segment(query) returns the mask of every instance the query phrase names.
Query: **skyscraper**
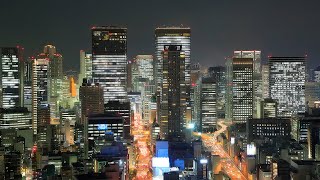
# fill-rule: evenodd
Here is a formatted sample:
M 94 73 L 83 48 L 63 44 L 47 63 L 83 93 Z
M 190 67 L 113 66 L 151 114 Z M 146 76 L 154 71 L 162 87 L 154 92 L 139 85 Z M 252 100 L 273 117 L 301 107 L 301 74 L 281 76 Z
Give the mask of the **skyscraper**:
M 162 92 L 163 83 L 167 83 L 169 82 L 164 82 L 163 78 L 165 77 L 165 71 L 163 65 L 165 64 L 164 59 L 167 56 L 163 56 L 164 46 L 174 47 L 181 47 L 180 51 L 183 51 L 184 55 L 184 80 L 186 91 L 185 89 L 186 95 L 186 113 L 185 120 L 187 121 L 191 120 L 191 116 L 190 93 L 190 44 L 191 32 L 190 28 L 186 27 L 159 27 L 161 28 L 156 28 L 155 33 L 156 56 L 155 63 L 155 84 L 157 89 L 158 105 L 158 120 L 163 121 L 159 123 L 162 130 L 162 138 L 164 134 L 167 137 L 167 123 L 161 115 L 160 108 L 161 94 L 166 94 Z M 172 70 L 172 67 L 169 69 Z
M 1 92 L 1 98 L 0 100 L 2 108 L 20 107 L 23 105 L 21 104 L 23 94 L 22 94 L 21 90 L 22 86 L 21 68 L 23 60 L 21 54 L 22 52 L 22 48 L 16 47 L 9 47 L 7 48 L 1 48 L 1 72 L 0 76 Z
M 96 114 L 103 113 L 104 111 L 103 92 L 103 88 L 98 84 L 92 84 L 84 79 L 81 87 L 80 88 L 79 97 L 81 105 L 81 117 L 80 124 L 84 125 L 84 119 L 85 121 L 86 117 L 92 114 Z
M 270 75 L 269 84 L 269 90 L 271 98 L 277 100 L 278 104 L 278 117 L 290 117 L 294 114 L 300 113 L 304 113 L 306 109 L 305 100 L 305 92 L 306 70 L 306 57 L 269 57 L 269 71 Z
M 80 52 L 80 68 L 79 79 L 79 83 L 77 84 L 81 85 L 83 81 L 84 77 L 85 78 L 88 80 L 92 80 L 92 54 L 86 52 L 82 50 Z
M 261 51 L 259 50 L 238 50 L 234 51 L 234 57 L 237 58 L 252 58 L 253 60 L 253 72 L 258 73 L 262 72 L 261 71 Z
M 313 70 L 313 77 L 314 75 L 313 80 L 316 82 L 320 82 L 320 66 L 317 67 L 317 68 Z
M 226 68 L 222 66 L 216 66 L 214 67 L 209 67 L 208 72 L 209 76 L 213 79 L 214 83 L 215 81 L 217 86 L 216 88 L 217 100 L 216 99 L 217 118 L 225 118 L 225 112 L 226 94 Z
M 170 137 L 181 137 L 182 135 L 184 125 L 186 122 L 187 100 L 189 95 L 187 92 L 187 86 L 185 74 L 185 53 L 182 45 L 164 45 L 162 53 L 162 63 L 161 67 L 163 68 L 162 74 L 162 78 L 160 100 L 160 118 L 161 137 L 165 138 Z
M 232 66 L 233 76 L 232 85 L 233 83 L 232 90 L 233 97 L 232 100 L 232 110 L 233 110 L 232 114 L 232 118 L 235 123 L 245 123 L 248 119 L 253 117 L 253 59 L 251 58 L 233 58 Z
M 162 53 L 165 45 L 181 45 L 182 49 L 185 53 L 185 77 L 187 85 L 191 84 L 190 83 L 190 44 L 191 32 L 190 28 L 186 27 L 162 27 L 160 28 L 156 28 L 155 33 L 156 54 L 156 58 L 155 67 L 156 68 L 155 73 L 156 81 L 158 90 L 160 89 L 162 80 L 162 70 L 163 58 Z
M 263 100 L 262 96 L 262 84 L 261 65 L 261 51 L 253 50 L 247 50 L 245 51 L 242 50 L 238 51 L 234 51 L 234 57 L 237 58 L 252 58 L 253 60 L 253 118 L 257 118 L 258 115 L 259 117 L 259 107 L 262 100 Z
M 201 120 L 201 126 L 202 132 L 213 132 L 213 130 L 216 124 L 217 116 L 217 85 L 215 80 L 210 77 L 206 77 L 208 78 L 202 78 L 201 85 L 201 116 L 200 114 Z
M 45 58 L 46 59 L 41 59 L 41 57 L 35 59 L 31 59 L 33 60 L 32 69 L 32 127 L 34 131 L 35 135 L 37 133 L 38 119 L 39 121 L 38 115 L 39 110 L 40 112 L 40 107 L 46 106 L 46 108 L 49 104 L 49 80 L 50 76 L 49 71 L 49 59 Z
M 262 72 L 261 70 L 262 78 L 262 95 L 263 99 L 269 98 L 269 65 L 262 65 Z
M 104 89 L 104 101 L 105 105 L 108 101 L 119 101 L 123 102 L 127 101 L 126 80 L 127 50 L 127 28 L 118 27 L 110 26 L 101 26 L 97 27 L 92 27 L 92 73 L 93 81 L 100 84 Z

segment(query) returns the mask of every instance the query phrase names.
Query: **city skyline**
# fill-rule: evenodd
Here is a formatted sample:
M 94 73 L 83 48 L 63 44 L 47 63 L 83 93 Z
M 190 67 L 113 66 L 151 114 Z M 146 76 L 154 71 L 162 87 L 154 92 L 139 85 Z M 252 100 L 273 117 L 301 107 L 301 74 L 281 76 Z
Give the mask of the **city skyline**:
M 120 7 L 124 13 L 117 16 L 112 16 L 118 8 L 112 8 L 105 11 L 102 7 L 108 7 L 108 2 L 94 2 L 78 1 L 78 3 L 57 1 L 53 3 L 46 2 L 36 3 L 5 1 L 0 8 L 0 15 L 15 18 L 20 18 L 20 23 L 15 23 L 9 18 L 5 18 L 2 23 L 3 27 L 0 37 L 0 46 L 3 47 L 20 45 L 25 47 L 26 55 L 36 55 L 45 44 L 54 44 L 65 58 L 64 65 L 65 69 L 79 70 L 79 50 L 82 49 L 86 51 L 90 50 L 90 30 L 92 26 L 109 25 L 116 25 L 128 27 L 128 60 L 132 59 L 138 54 L 154 54 L 154 29 L 163 25 L 174 26 L 184 24 L 185 27 L 190 27 L 193 35 L 192 42 L 193 53 L 191 59 L 192 63 L 198 61 L 205 66 L 214 65 L 223 65 L 225 56 L 232 56 L 232 51 L 242 49 L 256 49 L 262 51 L 262 60 L 266 63 L 268 55 L 277 56 L 299 56 L 303 54 L 308 54 L 308 67 L 316 64 L 318 53 L 318 47 L 317 43 L 319 27 L 316 23 L 320 13 L 315 9 L 320 4 L 316 0 L 306 3 L 285 0 L 280 2 L 259 2 L 245 3 L 233 1 L 227 2 L 218 2 L 204 1 L 201 5 L 187 1 L 182 4 L 177 1 L 171 2 L 165 14 L 156 2 L 143 1 L 135 2 L 126 1 L 122 2 L 113 2 L 113 6 Z M 44 7 L 50 7 L 50 9 L 59 9 L 58 14 L 47 13 Z M 237 9 L 251 9 L 244 13 L 238 13 Z M 163 5 L 170 1 L 163 1 Z M 38 13 L 43 14 L 38 17 Z M 304 9 L 303 13 L 300 9 Z

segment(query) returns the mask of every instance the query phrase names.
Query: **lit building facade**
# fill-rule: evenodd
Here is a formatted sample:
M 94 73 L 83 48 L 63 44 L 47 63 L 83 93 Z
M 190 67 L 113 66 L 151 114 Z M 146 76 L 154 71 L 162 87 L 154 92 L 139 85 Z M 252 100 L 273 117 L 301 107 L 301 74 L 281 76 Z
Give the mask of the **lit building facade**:
M 84 122 L 87 116 L 92 114 L 96 114 L 103 113 L 104 111 L 103 91 L 103 88 L 98 84 L 92 84 L 84 79 L 79 91 L 80 91 L 79 95 L 81 110 L 81 115 L 80 124 L 84 124 Z
M 273 118 L 277 117 L 277 101 L 272 99 L 264 99 L 264 100 L 261 104 L 262 108 L 261 109 L 261 114 L 262 114 L 260 118 Z
M 290 117 L 294 114 L 300 113 L 304 113 L 306 109 L 305 94 L 306 69 L 306 61 L 305 57 L 269 57 L 269 71 L 270 75 L 269 84 L 269 89 L 271 98 L 278 101 L 278 117 Z
M 104 103 L 107 103 L 109 101 L 119 101 L 123 102 L 128 101 L 127 97 L 126 82 L 127 75 L 126 71 L 127 65 L 127 29 L 125 28 L 109 26 L 102 26 L 98 27 L 92 27 L 92 73 L 93 81 L 100 84 L 104 89 Z
M 260 73 L 261 71 L 261 51 L 259 50 L 237 50 L 235 51 L 234 52 L 234 56 L 232 57 L 237 58 L 252 58 L 253 60 L 253 72 L 256 73 Z
M 245 123 L 248 119 L 253 118 L 253 59 L 251 58 L 233 58 L 232 63 L 232 70 L 233 74 L 232 85 L 232 92 L 233 96 L 232 101 L 232 118 L 233 122 L 238 123 Z
M 164 45 L 162 52 L 162 63 L 161 67 L 163 68 L 162 73 L 162 78 L 160 100 L 160 105 L 159 114 L 161 118 L 160 120 L 161 136 L 163 138 L 174 137 L 181 137 L 182 135 L 184 125 L 186 122 L 187 100 L 189 95 L 187 92 L 187 85 L 185 75 L 185 55 L 182 45 Z
M 315 102 L 319 101 L 320 99 L 320 81 L 318 82 L 306 82 L 305 85 L 305 92 L 306 104 L 309 108 L 313 108 L 315 106 Z
M 214 67 L 209 67 L 208 69 L 208 73 L 211 78 L 216 82 L 217 86 L 216 92 L 217 94 L 217 118 L 225 118 L 225 111 L 226 95 L 225 97 L 226 91 L 226 68 L 223 66 L 216 66 Z
M 18 47 L 9 47 L 7 48 L 1 48 L 1 75 L 0 81 L 1 87 L 1 98 L 0 100 L 2 108 L 22 107 L 21 103 L 22 99 L 20 98 L 24 95 L 21 92 L 22 85 L 21 82 L 21 68 L 23 60 L 21 54 L 22 49 Z
M 157 89 L 160 90 L 162 81 L 162 75 L 163 67 L 162 69 L 163 62 L 163 58 L 162 53 L 165 45 L 181 45 L 183 50 L 185 54 L 185 78 L 187 85 L 190 84 L 190 58 L 191 30 L 190 28 L 178 27 L 162 27 L 160 28 L 156 28 L 155 32 L 156 56 L 155 69 L 155 75 L 156 79 Z
M 269 98 L 269 66 L 267 65 L 262 65 L 262 72 L 261 70 L 262 78 L 262 98 L 265 99 Z
M 318 66 L 315 70 L 314 68 L 313 75 L 314 76 L 313 79 L 315 82 L 320 82 L 320 66 Z
M 19 107 L 21 108 L 14 108 L 4 109 L 0 109 L 0 129 L 8 129 L 12 128 L 17 129 L 31 129 L 32 125 L 31 111 L 30 113 L 27 108 L 23 108 Z
M 32 127 L 34 131 L 35 135 L 37 133 L 38 115 L 38 109 L 42 106 L 48 106 L 49 102 L 49 73 L 49 59 L 33 59 L 32 70 Z
M 291 131 L 290 119 L 272 118 L 263 118 L 261 119 L 249 119 L 247 122 L 247 130 L 248 142 L 251 142 L 258 139 L 265 138 L 275 138 L 284 137 L 290 139 Z
M 201 126 L 202 132 L 213 132 L 213 130 L 216 124 L 217 118 L 217 91 L 216 93 L 217 86 L 216 81 L 209 77 L 210 78 L 202 78 L 201 87 L 201 116 L 200 114 L 201 120 Z
M 82 50 L 80 52 L 80 66 L 79 83 L 78 83 L 80 86 L 84 78 L 89 79 L 87 80 L 92 80 L 92 54 L 86 52 Z

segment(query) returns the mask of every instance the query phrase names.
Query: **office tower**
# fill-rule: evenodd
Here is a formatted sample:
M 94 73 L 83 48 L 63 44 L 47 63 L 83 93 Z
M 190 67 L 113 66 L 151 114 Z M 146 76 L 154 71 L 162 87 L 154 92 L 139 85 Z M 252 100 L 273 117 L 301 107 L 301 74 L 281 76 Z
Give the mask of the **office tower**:
M 153 72 L 154 74 L 154 68 L 153 63 L 154 65 L 153 56 L 151 55 L 137 55 L 135 59 L 136 62 L 138 67 L 139 77 L 143 78 L 148 79 L 149 82 L 152 82 L 154 79 Z
M 80 124 L 84 125 L 84 121 L 87 116 L 92 114 L 96 114 L 103 113 L 104 111 L 103 92 L 103 88 L 98 84 L 93 84 L 89 82 L 86 81 L 86 79 L 84 79 L 81 87 L 80 88 L 79 96 L 81 107 L 81 117 Z
M 64 147 L 67 147 L 74 144 L 74 139 L 75 125 L 77 117 L 76 113 L 74 110 L 64 109 L 60 111 L 60 128 L 59 126 L 60 131 L 63 136 L 64 137 L 60 139 L 60 142 L 64 142 Z
M 269 57 L 269 71 L 270 75 L 269 84 L 270 98 L 277 100 L 278 104 L 278 117 L 290 117 L 294 114 L 300 113 L 304 113 L 306 109 L 305 104 L 305 92 L 306 70 L 306 57 Z
M 146 124 L 150 123 L 154 121 L 155 115 L 154 111 L 156 111 L 156 105 L 155 96 L 156 88 L 154 84 L 145 84 L 141 93 L 142 103 L 142 117 L 145 123 Z
M 320 66 L 317 67 L 317 68 L 313 70 L 313 77 L 314 75 L 313 80 L 316 82 L 320 82 Z
M 261 119 L 249 119 L 247 122 L 246 126 L 247 132 L 248 142 L 251 142 L 255 140 L 267 138 L 275 139 L 280 137 L 285 138 L 290 141 L 290 136 L 291 130 L 290 121 L 289 119 L 273 118 L 263 118 Z
M 78 80 L 79 87 L 82 83 L 84 78 L 86 78 L 88 80 L 92 80 L 92 54 L 88 53 L 83 50 L 80 50 L 80 65 L 79 82 Z
M 159 28 L 156 28 L 155 33 L 156 54 L 155 71 L 155 75 L 156 79 L 157 89 L 160 90 L 162 81 L 162 75 L 163 67 L 162 69 L 163 61 L 162 63 L 163 59 L 162 53 L 164 49 L 164 46 L 171 45 L 181 45 L 183 50 L 185 54 L 185 77 L 187 85 L 187 87 L 190 83 L 190 42 L 191 32 L 190 28 L 180 27 L 163 27 Z
M 130 120 L 131 114 L 131 109 L 129 100 L 128 102 L 113 101 L 109 101 L 106 105 L 105 103 L 105 109 L 104 109 L 106 113 L 115 113 L 121 115 L 124 121 L 123 129 L 124 135 L 123 135 L 125 139 L 129 139 L 131 138 L 130 131 L 131 130 L 130 126 L 131 122 Z
M 163 56 L 162 61 L 163 64 L 161 66 L 163 69 L 162 74 L 162 78 L 160 100 L 160 118 L 161 137 L 163 138 L 171 136 L 174 137 L 181 137 L 182 135 L 184 123 L 186 123 L 187 100 L 189 95 L 187 92 L 187 85 L 185 75 L 185 53 L 182 45 L 164 45 L 162 55 Z
M 30 111 L 32 111 L 32 77 L 33 71 L 32 73 L 33 61 L 34 57 L 28 57 L 23 63 L 24 67 L 23 76 L 24 76 L 23 81 L 23 104 L 22 102 L 23 107 L 25 107 Z
M 42 106 L 48 106 L 49 102 L 49 80 L 50 76 L 49 71 L 49 59 L 45 58 L 46 59 L 39 58 L 37 57 L 36 59 L 32 59 L 33 63 L 32 64 L 32 127 L 35 135 L 37 132 L 38 113 L 38 109 Z
M 201 87 L 201 114 L 200 113 L 201 121 L 201 126 L 202 132 L 213 132 L 216 124 L 217 116 L 217 85 L 215 80 L 214 80 L 210 77 L 206 78 L 202 78 Z
M 88 142 L 86 144 L 86 148 L 90 154 L 99 152 L 101 147 L 106 145 L 107 140 L 108 141 L 113 141 L 118 139 L 123 139 L 123 130 L 124 122 L 123 118 L 115 113 L 104 113 L 106 114 L 101 114 L 89 115 L 87 118 L 85 128 L 85 138 Z
M 131 62 L 130 67 L 131 79 L 132 87 L 133 85 L 132 90 L 135 92 L 142 92 L 143 86 L 146 84 L 153 84 L 154 82 L 154 78 L 153 76 L 154 72 L 153 63 L 154 63 L 152 55 L 137 55 L 135 59 Z
M 186 112 L 187 116 L 187 121 L 191 121 L 191 115 L 190 92 L 190 62 L 191 64 L 190 57 L 190 44 L 191 32 L 190 28 L 186 27 L 160 27 L 155 29 L 155 40 L 156 50 L 155 54 L 156 58 L 155 65 L 155 72 L 157 91 L 158 95 L 157 93 L 158 99 L 161 89 L 161 83 L 163 82 L 162 78 L 163 68 L 162 69 L 163 61 L 162 52 L 164 48 L 163 47 L 167 45 L 181 45 L 183 50 L 185 54 L 185 81 L 187 89 L 186 91 L 188 95 L 187 104 L 187 108 Z M 159 112 L 158 114 L 158 119 L 161 119 L 159 115 L 161 114 Z M 159 102 L 158 105 L 159 107 Z
M 195 86 L 192 87 L 192 96 L 193 94 L 192 101 L 192 106 L 191 106 L 193 111 L 192 113 L 193 121 L 194 125 L 195 123 L 195 130 L 200 131 L 201 131 L 201 84 L 202 78 L 198 79 L 195 85 Z
M 320 81 L 318 82 L 306 82 L 305 85 L 305 93 L 306 103 L 307 107 L 312 108 L 315 106 L 315 102 L 319 101 L 320 99 Z
M 8 129 L 12 128 L 17 129 L 31 129 L 32 127 L 32 121 L 31 114 L 28 110 L 27 108 L 22 108 L 20 107 L 18 108 L 0 109 L 0 129 Z
M 2 109 L 3 108 L 20 107 L 22 106 L 22 99 L 23 95 L 21 91 L 22 85 L 22 79 L 21 75 L 22 71 L 23 70 L 21 66 L 23 61 L 22 54 L 23 49 L 19 47 L 9 47 L 7 48 L 1 48 L 1 75 L 0 73 L 1 97 L 0 101 Z
M 191 86 L 190 87 L 190 105 L 192 113 L 192 118 L 193 122 L 191 123 L 194 123 L 196 128 L 201 127 L 200 124 L 200 97 L 199 90 L 200 92 L 199 84 L 201 81 L 201 75 L 202 77 L 201 68 L 200 70 L 201 66 L 199 63 L 192 63 L 190 67 L 190 82 Z
M 190 75 L 191 83 L 192 87 L 195 86 L 195 85 L 201 76 L 201 68 L 200 70 L 201 66 L 200 63 L 193 63 L 192 65 L 191 63 L 190 70 Z
M 56 48 L 55 46 L 51 45 L 45 45 L 44 48 L 43 52 L 38 55 L 36 59 L 44 59 L 48 60 L 49 64 L 49 69 L 48 73 L 50 78 L 48 80 L 49 87 L 48 91 L 50 108 L 51 117 L 54 118 L 58 118 L 59 116 L 59 103 L 61 92 L 62 87 L 63 71 L 62 67 L 63 59 L 61 54 L 57 53 Z
M 235 51 L 234 52 L 234 58 L 252 58 L 253 60 L 253 72 L 258 73 L 262 72 L 261 71 L 261 51 L 257 50 L 237 50 Z
M 216 92 L 217 94 L 217 102 L 216 106 L 217 110 L 217 118 L 225 118 L 225 112 L 226 94 L 226 67 L 222 66 L 217 66 L 213 67 L 209 67 L 208 69 L 208 73 L 211 78 L 216 82 L 217 86 Z
M 277 116 L 277 101 L 272 99 L 264 99 L 264 101 L 262 101 L 261 106 L 261 116 L 257 117 L 260 118 L 276 118 Z
M 251 58 L 233 58 L 232 64 L 233 78 L 232 82 L 233 86 L 232 91 L 233 96 L 232 103 L 232 111 L 233 109 L 232 116 L 233 122 L 238 123 L 244 123 L 249 119 L 253 117 L 253 59 Z
M 241 51 L 234 51 L 234 58 L 252 58 L 253 60 L 253 118 L 258 118 L 256 117 L 260 114 L 256 111 L 258 111 L 260 104 L 261 101 L 263 100 L 262 95 L 263 91 L 262 93 L 263 86 L 262 83 L 261 64 L 261 51 L 253 50 L 245 51 L 239 50 Z
M 264 99 L 269 98 L 269 66 L 267 65 L 262 65 L 262 71 L 261 69 L 262 79 L 262 98 Z
M 98 27 L 92 27 L 92 73 L 93 81 L 100 84 L 104 89 L 104 101 L 105 105 L 108 101 L 119 101 L 123 102 L 127 101 L 126 79 L 127 53 L 127 30 L 126 28 L 110 26 L 102 26 Z
M 226 91 L 225 98 L 226 96 L 225 109 L 225 118 L 228 120 L 232 120 L 232 111 L 233 113 L 232 107 L 233 101 L 232 103 L 233 95 L 233 91 L 232 93 L 233 87 L 233 62 L 232 58 L 228 57 L 227 59 L 226 57 L 226 63 L 225 61 L 226 69 Z

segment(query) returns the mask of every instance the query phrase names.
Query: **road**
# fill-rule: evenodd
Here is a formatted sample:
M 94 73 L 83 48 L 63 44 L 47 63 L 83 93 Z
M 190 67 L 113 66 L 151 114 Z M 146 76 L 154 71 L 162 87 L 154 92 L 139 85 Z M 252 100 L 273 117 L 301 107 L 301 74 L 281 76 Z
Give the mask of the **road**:
M 223 148 L 221 144 L 217 141 L 217 137 L 222 133 L 227 130 L 227 126 L 225 125 L 223 121 L 218 121 L 218 125 L 222 128 L 212 133 L 214 134 L 201 134 L 201 137 L 204 145 L 207 150 L 211 151 L 212 155 L 219 155 L 221 159 L 218 166 L 216 167 L 221 167 L 222 170 L 233 180 L 247 180 L 247 179 L 236 165 L 233 160 L 229 155 Z M 219 173 L 217 172 L 216 172 L 214 173 Z
M 150 180 L 152 179 L 152 175 L 151 168 L 152 170 L 151 163 L 152 155 L 150 149 L 150 138 L 151 138 L 149 129 L 145 128 L 144 124 L 142 121 L 141 115 L 139 113 L 135 113 L 134 117 L 133 128 L 132 135 L 133 133 L 134 139 L 134 146 L 136 153 L 135 165 L 134 169 L 136 170 L 136 176 L 132 179 L 135 180 Z

